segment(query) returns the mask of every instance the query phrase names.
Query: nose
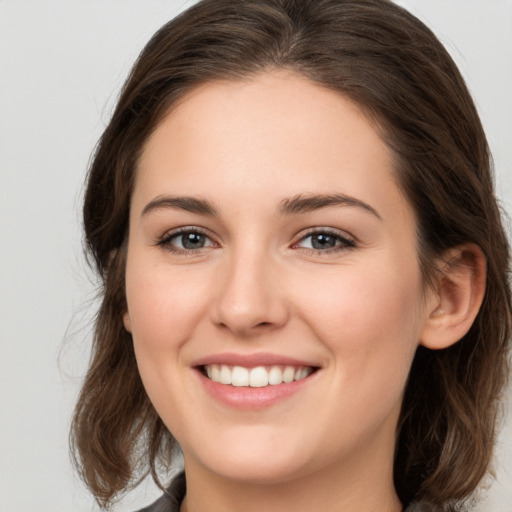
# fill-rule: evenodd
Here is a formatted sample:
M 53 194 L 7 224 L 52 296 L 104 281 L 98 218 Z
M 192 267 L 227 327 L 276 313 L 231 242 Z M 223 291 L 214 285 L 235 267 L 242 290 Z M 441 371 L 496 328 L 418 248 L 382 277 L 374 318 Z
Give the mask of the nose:
M 276 264 L 263 250 L 258 253 L 253 252 L 249 254 L 241 252 L 234 254 L 226 263 L 223 271 L 219 277 L 215 303 L 212 309 L 212 319 L 215 324 L 223 328 L 229 329 L 235 336 L 247 338 L 282 327 L 288 320 L 289 313 L 284 290 L 279 277 L 279 270 Z

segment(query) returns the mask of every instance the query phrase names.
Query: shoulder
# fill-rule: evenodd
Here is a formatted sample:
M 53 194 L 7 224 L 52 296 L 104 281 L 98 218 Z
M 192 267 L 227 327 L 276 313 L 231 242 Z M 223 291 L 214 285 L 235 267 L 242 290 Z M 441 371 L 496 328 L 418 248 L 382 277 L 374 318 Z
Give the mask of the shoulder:
M 171 484 L 160 498 L 152 504 L 138 511 L 139 512 L 180 512 L 180 507 L 186 492 L 186 483 L 183 471 L 173 478 Z

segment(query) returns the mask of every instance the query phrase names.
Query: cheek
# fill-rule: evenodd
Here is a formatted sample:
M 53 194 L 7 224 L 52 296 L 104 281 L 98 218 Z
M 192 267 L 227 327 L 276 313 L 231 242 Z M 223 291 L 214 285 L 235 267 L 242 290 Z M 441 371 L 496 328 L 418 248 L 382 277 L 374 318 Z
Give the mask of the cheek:
M 370 268 L 349 268 L 335 269 L 330 273 L 311 275 L 309 279 L 301 283 L 302 287 L 296 287 L 296 294 L 304 296 L 302 313 L 310 317 L 310 322 L 326 330 L 327 334 L 334 335 L 338 332 L 348 332 L 353 331 L 353 335 L 373 332 L 377 333 L 398 330 L 409 329 L 418 322 L 418 303 L 421 299 L 421 282 L 418 275 L 412 272 L 389 269 L 385 270 L 374 266 Z
M 422 299 L 421 277 L 412 264 L 403 266 L 395 264 L 375 266 L 362 269 L 354 267 L 334 270 L 332 275 L 312 280 L 307 300 L 300 311 L 305 321 L 315 332 L 315 336 L 323 341 L 332 354 L 333 359 L 345 381 L 378 386 L 390 379 L 400 387 L 404 384 L 420 337 L 421 317 L 418 305 Z
M 186 342 L 193 332 L 195 327 L 207 308 L 208 294 L 208 281 L 204 277 L 198 278 L 197 273 L 193 274 L 187 271 L 173 272 L 171 268 L 164 264 L 156 264 L 151 267 L 140 263 L 135 259 L 128 261 L 126 279 L 126 288 L 128 308 L 132 333 L 136 350 L 147 353 L 157 359 L 165 352 L 174 350 Z
M 189 389 L 182 383 L 187 382 L 182 359 L 184 345 L 193 337 L 201 318 L 207 309 L 207 279 L 200 279 L 182 270 L 173 272 L 169 266 L 161 263 L 154 265 L 143 264 L 136 256 L 128 259 L 126 275 L 126 291 L 131 330 L 138 369 L 146 390 L 151 401 L 167 425 L 171 425 L 179 433 L 181 419 L 174 416 L 171 411 L 179 409 L 182 403 L 190 403 L 193 397 L 189 396 Z

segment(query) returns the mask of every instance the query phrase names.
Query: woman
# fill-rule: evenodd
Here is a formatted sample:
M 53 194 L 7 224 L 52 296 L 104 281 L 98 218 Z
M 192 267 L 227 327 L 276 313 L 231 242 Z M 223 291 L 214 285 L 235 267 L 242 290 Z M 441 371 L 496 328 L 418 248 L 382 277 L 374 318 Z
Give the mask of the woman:
M 456 67 L 434 35 L 408 12 L 385 0 L 203 0 L 160 29 L 144 49 L 128 79 L 92 162 L 84 204 L 86 242 L 104 284 L 102 305 L 97 317 L 93 357 L 75 413 L 72 436 L 80 472 L 102 506 L 150 472 L 158 480 L 159 469 L 168 468 L 177 442 L 183 453 L 185 470 L 150 511 L 353 510 L 460 510 L 487 470 L 491 456 L 499 396 L 506 379 L 510 327 L 509 252 L 493 190 L 488 147 L 474 104 Z

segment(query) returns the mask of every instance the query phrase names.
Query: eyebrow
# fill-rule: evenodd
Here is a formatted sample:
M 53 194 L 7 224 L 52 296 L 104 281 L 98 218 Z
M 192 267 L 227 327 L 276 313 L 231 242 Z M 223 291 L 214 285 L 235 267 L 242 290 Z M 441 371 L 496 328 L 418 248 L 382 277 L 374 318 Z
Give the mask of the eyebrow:
M 173 209 L 179 209 L 200 215 L 213 216 L 218 215 L 217 211 L 213 205 L 209 201 L 187 196 L 159 196 L 148 203 L 143 210 L 141 216 L 144 216 L 153 211 L 159 209 L 164 209 L 168 208 Z
M 356 198 L 342 194 L 336 193 L 334 194 L 297 195 L 290 198 L 283 199 L 280 203 L 279 212 L 282 215 L 290 215 L 311 212 L 320 209 L 333 206 L 349 206 L 362 208 L 372 214 L 380 220 L 383 220 L 379 213 L 372 207 L 366 203 Z M 195 214 L 207 216 L 218 216 L 218 212 L 211 202 L 206 200 L 188 196 L 158 196 L 147 204 L 143 210 L 141 216 L 144 216 L 157 209 L 181 209 Z
M 282 200 L 280 206 L 280 213 L 286 215 L 311 212 L 320 209 L 332 206 L 350 206 L 362 208 L 372 214 L 380 220 L 383 220 L 379 213 L 372 207 L 366 203 L 356 198 L 342 194 L 336 193 L 335 194 L 299 195 Z

